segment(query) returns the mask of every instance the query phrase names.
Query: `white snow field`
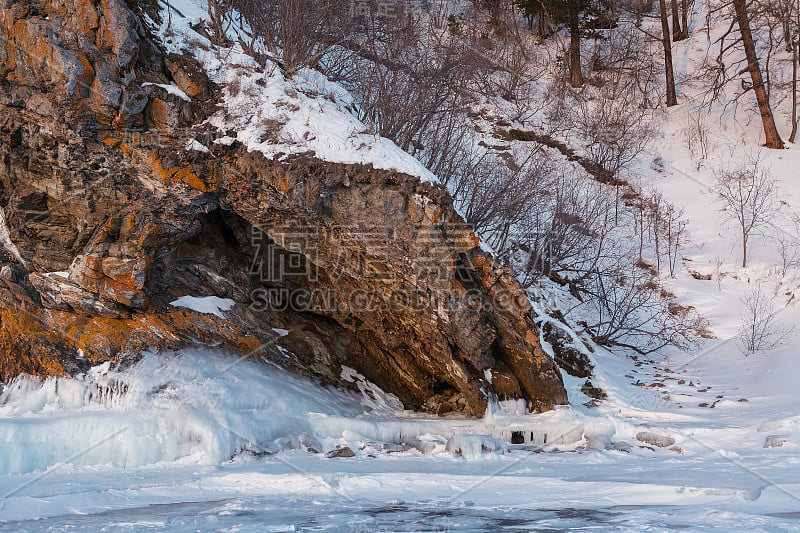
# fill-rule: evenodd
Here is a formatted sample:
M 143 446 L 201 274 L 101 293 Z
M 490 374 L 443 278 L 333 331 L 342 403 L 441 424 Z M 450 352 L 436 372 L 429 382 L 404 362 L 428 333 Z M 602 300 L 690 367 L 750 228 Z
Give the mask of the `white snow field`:
M 103 364 L 81 379 L 18 380 L 4 389 L 0 401 L 0 529 L 12 531 L 85 530 L 120 531 L 389 531 L 596 530 L 659 531 L 673 529 L 779 531 L 800 529 L 800 445 L 800 398 L 793 378 L 799 365 L 792 349 L 738 360 L 724 348 L 716 357 L 670 362 L 670 370 L 607 353 L 598 355 L 599 380 L 611 396 L 598 410 L 581 406 L 582 394 L 571 393 L 574 406 L 539 415 L 508 415 L 497 406 L 482 420 L 427 418 L 394 409 L 397 400 L 365 384 L 362 397 L 322 388 L 270 365 L 208 351 L 147 355 L 134 367 L 118 373 Z M 663 382 L 665 387 L 632 387 L 624 375 L 634 373 L 644 381 Z M 347 445 L 355 457 L 328 457 L 326 453 Z M 510 444 L 511 431 L 525 432 L 526 444 Z M 718 357 L 729 358 L 722 374 Z M 702 402 L 715 403 L 714 408 L 696 407 Z

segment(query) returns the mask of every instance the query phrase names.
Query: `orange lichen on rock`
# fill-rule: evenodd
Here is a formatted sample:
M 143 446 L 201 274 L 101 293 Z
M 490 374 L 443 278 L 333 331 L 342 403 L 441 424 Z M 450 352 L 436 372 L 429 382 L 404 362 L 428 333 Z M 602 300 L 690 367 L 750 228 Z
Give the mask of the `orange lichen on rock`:
M 101 135 L 101 142 L 107 146 L 112 147 L 116 147 L 121 145 L 121 139 L 113 132 L 104 131 Z
M 23 374 L 43 377 L 56 376 L 65 376 L 67 374 L 62 364 L 53 359 L 28 354 L 12 353 L 5 349 L 0 339 L 0 379 L 7 382 Z
M 167 126 L 170 113 L 169 109 L 163 100 L 156 98 L 150 102 L 150 116 L 153 122 L 158 126 L 161 131 L 168 132 L 169 130 L 168 126 Z
M 203 192 L 208 192 L 209 188 L 193 171 L 190 167 L 184 167 L 177 170 L 173 176 L 173 178 L 177 181 L 183 182 L 193 189 Z
M 160 325 L 150 317 L 144 317 L 133 319 L 120 319 L 97 317 L 72 326 L 67 333 L 72 338 L 76 348 L 80 348 L 88 359 L 96 363 L 117 359 L 122 354 L 135 354 L 140 350 L 148 348 L 148 343 L 154 340 L 151 329 L 159 330 Z
M 152 152 L 146 152 L 143 157 L 143 161 L 152 172 L 154 176 L 167 185 L 182 183 L 197 191 L 204 192 L 214 191 L 221 178 L 218 171 L 210 171 L 210 179 L 208 183 L 199 177 L 192 167 L 187 162 L 180 166 L 164 166 L 162 159 Z
M 23 373 L 44 376 L 65 375 L 64 366 L 57 360 L 61 353 L 62 340 L 57 334 L 44 328 L 37 316 L 28 312 L 9 309 L 5 309 L 0 314 L 0 379 L 7 381 Z
M 190 72 L 185 68 L 177 64 L 177 62 L 172 60 L 167 60 L 166 63 L 173 77 L 173 79 L 177 87 L 182 90 L 185 94 L 191 98 L 195 98 L 201 95 L 205 88 L 204 80 L 195 80 L 194 78 L 198 77 L 199 72 Z
M 243 355 L 255 350 L 262 344 L 257 338 L 245 334 L 233 324 L 214 315 L 207 315 L 183 309 L 172 309 L 164 313 L 140 313 L 127 318 L 99 317 L 85 318 L 69 323 L 64 332 L 64 338 L 77 349 L 81 349 L 88 359 L 96 363 L 117 359 L 122 356 L 136 356 L 139 352 L 155 347 L 162 349 L 178 349 L 185 346 L 207 343 Z
M 97 9 L 92 0 L 73 0 L 73 3 L 76 16 L 76 20 L 80 31 L 85 33 L 94 38 L 94 32 L 99 28 L 99 18 L 97 13 Z

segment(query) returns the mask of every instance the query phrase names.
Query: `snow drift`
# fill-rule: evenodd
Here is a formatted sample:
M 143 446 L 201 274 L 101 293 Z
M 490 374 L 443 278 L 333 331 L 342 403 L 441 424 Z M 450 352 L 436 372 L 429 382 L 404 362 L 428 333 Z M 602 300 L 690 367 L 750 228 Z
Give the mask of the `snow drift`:
M 206 464 L 217 463 L 256 443 L 270 443 L 282 436 L 312 432 L 311 414 L 353 416 L 362 410 L 357 399 L 325 388 L 309 387 L 307 382 L 279 369 L 244 360 L 201 351 L 185 351 L 179 354 L 165 355 L 145 354 L 141 361 L 126 371 L 113 371 L 108 363 L 95 368 L 82 378 L 49 378 L 43 381 L 28 377 L 19 378 L 3 390 L 0 403 L 0 472 L 21 473 L 41 469 L 63 462 L 78 464 L 110 464 L 124 468 L 184 458 Z
M 359 451 L 378 443 L 402 444 L 404 450 L 419 454 L 441 453 L 473 460 L 503 452 L 515 436 L 530 446 L 571 446 L 597 439 L 610 440 L 616 429 L 611 419 L 586 417 L 567 408 L 540 415 L 517 415 L 496 402 L 484 419 L 428 418 L 403 410 L 401 402 L 352 372 L 361 395 L 319 386 L 273 365 L 197 348 L 169 354 L 146 353 L 138 363 L 124 370 L 113 369 L 107 362 L 76 378 L 35 378 L 23 375 L 0 392 L 0 474 L 17 474 L 43 470 L 57 464 L 106 465 L 128 468 L 163 462 L 218 464 L 242 452 L 261 455 L 299 448 L 318 453 L 345 444 Z

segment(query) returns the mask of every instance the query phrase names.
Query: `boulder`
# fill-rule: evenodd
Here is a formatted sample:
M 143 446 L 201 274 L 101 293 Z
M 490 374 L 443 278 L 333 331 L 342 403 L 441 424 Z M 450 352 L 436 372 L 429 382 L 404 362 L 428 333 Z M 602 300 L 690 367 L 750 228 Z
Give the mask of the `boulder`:
M 346 458 L 355 457 L 355 454 L 351 448 L 344 446 L 328 452 L 325 457 L 332 458 Z
M 781 447 L 789 440 L 785 437 L 780 435 L 768 435 L 765 439 L 763 446 L 764 448 L 768 448 Z
M 637 433 L 635 438 L 639 441 L 654 446 L 662 448 L 669 447 L 675 444 L 675 439 L 669 436 L 661 435 L 647 431 L 642 431 Z

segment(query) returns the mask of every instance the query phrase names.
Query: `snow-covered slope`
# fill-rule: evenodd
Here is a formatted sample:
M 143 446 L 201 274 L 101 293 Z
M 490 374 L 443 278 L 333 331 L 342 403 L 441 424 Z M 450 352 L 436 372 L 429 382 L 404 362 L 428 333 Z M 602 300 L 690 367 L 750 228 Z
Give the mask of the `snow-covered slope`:
M 208 17 L 206 2 L 198 0 L 181 0 L 170 4 L 178 9 L 158 28 L 162 41 L 169 52 L 194 55 L 202 64 L 212 81 L 222 86 L 222 107 L 208 120 L 220 133 L 216 143 L 229 144 L 237 140 L 251 151 L 258 151 L 270 158 L 280 155 L 312 152 L 319 158 L 331 162 L 372 164 L 375 168 L 400 171 L 429 181 L 437 179 L 414 158 L 396 146 L 392 141 L 374 134 L 356 117 L 352 108 L 352 97 L 338 84 L 330 81 L 318 72 L 305 68 L 287 78 L 275 64 L 268 60 L 262 66 L 243 51 L 238 43 L 226 48 L 216 47 L 190 27 Z M 213 150 L 213 146 L 206 147 L 192 143 L 188 148 Z M 234 44 L 238 35 L 236 26 L 229 29 Z

